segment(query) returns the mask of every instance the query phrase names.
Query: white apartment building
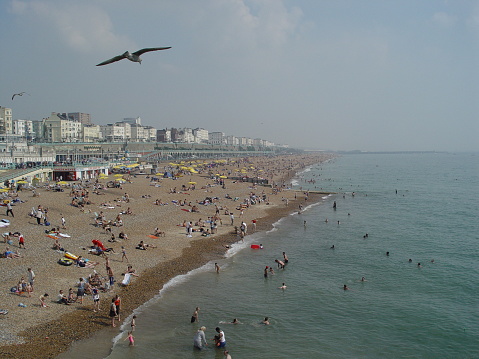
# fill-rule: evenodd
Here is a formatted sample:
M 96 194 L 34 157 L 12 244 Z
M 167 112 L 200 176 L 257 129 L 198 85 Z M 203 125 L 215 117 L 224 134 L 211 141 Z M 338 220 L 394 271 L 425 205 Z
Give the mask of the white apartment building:
M 224 133 L 222 132 L 210 132 L 209 135 L 209 144 L 216 145 L 225 145 L 226 143 L 226 138 Z
M 239 140 L 239 145 L 242 146 L 249 146 L 253 145 L 253 140 L 251 138 L 245 137 L 240 137 Z
M 149 131 L 145 129 L 146 128 L 140 125 L 134 124 L 130 126 L 131 140 L 134 142 L 145 142 L 148 140 L 149 136 Z
M 178 142 L 183 143 L 194 143 L 195 141 L 195 137 L 191 128 L 184 128 L 179 130 L 179 135 Z
M 118 122 L 114 124 L 117 126 L 119 126 L 124 128 L 124 139 L 130 139 L 132 138 L 131 127 L 132 126 L 130 123 L 126 122 Z
M 106 124 L 108 125 L 104 125 L 100 126 L 101 133 L 103 138 L 108 142 L 118 142 L 123 141 L 126 139 L 125 134 L 125 127 L 123 126 L 119 126 L 116 124 Z
M 77 142 L 81 137 L 81 123 L 68 120 L 56 113 L 52 113 L 51 116 L 43 120 L 44 133 L 44 137 L 46 142 Z
M 101 129 L 99 125 L 83 125 L 82 128 L 82 137 L 81 141 L 84 142 L 96 142 L 102 139 Z
M 193 130 L 194 140 L 195 143 L 208 143 L 209 141 L 209 131 L 202 128 L 197 128 Z
M 237 137 L 230 135 L 228 136 L 226 136 L 226 144 L 229 145 L 234 146 L 238 146 L 239 144 L 239 139 Z
M 31 120 L 19 119 L 15 119 L 17 120 L 13 120 L 13 133 L 20 136 L 21 137 L 32 139 L 34 138 L 33 124 Z
M 156 142 L 157 140 L 157 129 L 151 126 L 144 126 L 145 131 L 145 135 L 147 139 L 147 141 L 152 142 Z

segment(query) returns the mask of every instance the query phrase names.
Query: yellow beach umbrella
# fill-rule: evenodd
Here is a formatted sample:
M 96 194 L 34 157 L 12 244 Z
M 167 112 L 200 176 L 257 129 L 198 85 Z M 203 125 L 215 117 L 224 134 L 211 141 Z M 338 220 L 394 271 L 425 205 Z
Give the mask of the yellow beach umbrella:
M 0 188 L 0 192 L 7 192 L 10 190 L 6 188 L 2 188 L 1 190 Z
M 17 180 L 17 184 L 26 184 L 29 182 L 22 180 L 18 181 Z
M 225 179 L 228 177 L 224 175 L 221 176 L 218 177 L 220 178 Z
M 65 185 L 69 184 L 65 181 L 60 181 L 56 183 L 59 185 Z
M 114 177 L 123 177 L 123 174 L 115 174 Z
M 196 184 L 198 182 L 190 181 L 192 182 L 187 182 L 190 184 Z

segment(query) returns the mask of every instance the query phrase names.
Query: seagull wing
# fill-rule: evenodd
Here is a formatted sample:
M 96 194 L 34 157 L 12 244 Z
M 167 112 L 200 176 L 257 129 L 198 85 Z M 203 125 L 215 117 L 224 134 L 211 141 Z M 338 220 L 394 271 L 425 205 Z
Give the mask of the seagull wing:
M 140 56 L 144 53 L 154 51 L 170 49 L 172 47 L 160 47 L 156 48 L 145 48 L 137 51 L 133 53 L 135 55 Z
M 119 61 L 126 58 L 124 55 L 119 55 L 100 63 L 95 66 L 101 66 L 109 64 L 115 62 Z
M 24 96 L 22 95 L 27 93 L 25 92 L 20 92 L 22 93 L 17 93 L 13 94 L 12 99 L 13 100 L 15 96 Z

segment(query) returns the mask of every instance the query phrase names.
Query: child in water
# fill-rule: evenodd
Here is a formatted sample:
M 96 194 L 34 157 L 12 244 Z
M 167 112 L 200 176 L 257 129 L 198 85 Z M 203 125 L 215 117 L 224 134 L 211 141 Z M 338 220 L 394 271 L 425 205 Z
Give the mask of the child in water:
M 129 340 L 129 346 L 134 346 L 134 338 L 131 331 L 130 332 L 129 330 L 128 335 L 124 340 Z

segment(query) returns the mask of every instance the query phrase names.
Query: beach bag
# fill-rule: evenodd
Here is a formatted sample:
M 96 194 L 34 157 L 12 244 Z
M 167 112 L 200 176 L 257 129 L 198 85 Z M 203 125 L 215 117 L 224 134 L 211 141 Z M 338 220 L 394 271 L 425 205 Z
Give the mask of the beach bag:
M 45 224 L 44 222 L 45 226 L 50 226 L 50 222 L 45 222 Z

